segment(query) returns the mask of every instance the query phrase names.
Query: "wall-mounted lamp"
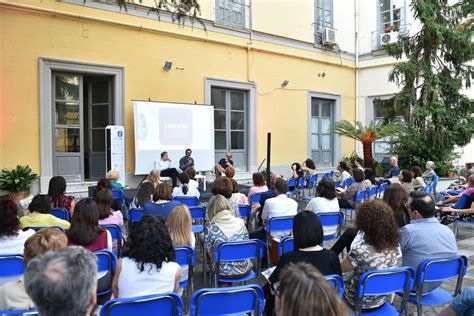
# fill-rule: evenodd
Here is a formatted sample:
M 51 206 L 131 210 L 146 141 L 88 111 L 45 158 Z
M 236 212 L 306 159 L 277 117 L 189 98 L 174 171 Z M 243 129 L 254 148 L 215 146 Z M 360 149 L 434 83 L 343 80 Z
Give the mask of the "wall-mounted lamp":
M 281 84 L 281 87 L 284 88 L 289 84 L 289 81 L 288 80 L 284 80 Z
M 169 71 L 172 67 L 172 65 L 173 63 L 169 61 L 165 61 L 165 63 L 163 67 L 164 72 L 165 71 Z

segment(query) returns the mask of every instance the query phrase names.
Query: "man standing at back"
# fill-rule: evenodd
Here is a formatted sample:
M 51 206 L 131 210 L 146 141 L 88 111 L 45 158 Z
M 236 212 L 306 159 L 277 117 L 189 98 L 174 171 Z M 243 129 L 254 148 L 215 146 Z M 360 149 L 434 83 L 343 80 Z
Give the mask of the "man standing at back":
M 411 266 L 416 270 L 421 262 L 430 258 L 448 257 L 457 254 L 457 246 L 455 237 L 453 233 L 449 228 L 442 224 L 434 217 L 435 213 L 435 202 L 428 192 L 413 191 L 409 195 L 407 206 L 410 214 L 411 220 L 410 224 L 405 225 L 400 231 L 401 235 L 401 239 L 400 243 L 403 257 L 403 266 Z
M 26 291 L 34 303 L 41 316 L 87 316 L 91 315 L 96 303 L 97 277 L 96 278 L 97 265 L 96 258 L 94 254 L 82 247 L 69 247 L 35 257 L 27 266 L 24 277 Z

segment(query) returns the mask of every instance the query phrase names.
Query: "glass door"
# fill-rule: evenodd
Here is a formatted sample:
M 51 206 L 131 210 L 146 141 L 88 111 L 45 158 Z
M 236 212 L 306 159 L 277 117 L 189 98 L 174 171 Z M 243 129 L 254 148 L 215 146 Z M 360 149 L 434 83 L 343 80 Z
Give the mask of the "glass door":
M 247 170 L 247 137 L 246 133 L 247 127 L 247 93 L 242 91 L 230 90 L 219 88 L 211 88 L 211 103 L 214 107 L 215 148 L 215 154 L 216 162 L 225 157 L 226 151 L 231 151 L 233 155 L 234 167 L 241 170 Z
M 325 99 L 312 98 L 311 111 L 311 151 L 312 159 L 315 163 L 317 167 L 329 167 L 334 165 L 333 156 L 333 151 L 334 135 L 331 130 L 333 123 L 334 101 Z

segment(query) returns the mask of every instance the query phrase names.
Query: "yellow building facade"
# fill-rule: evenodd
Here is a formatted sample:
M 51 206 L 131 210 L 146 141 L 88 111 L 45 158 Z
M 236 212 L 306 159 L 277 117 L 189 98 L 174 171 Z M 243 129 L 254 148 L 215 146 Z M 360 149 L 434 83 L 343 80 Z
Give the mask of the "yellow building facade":
M 85 88 L 76 101 L 61 103 L 62 108 L 75 109 L 85 117 L 85 111 L 91 112 L 94 105 L 94 95 L 87 100 L 86 94 L 95 91 L 98 78 L 110 78 L 108 99 L 103 102 L 110 103 L 109 123 L 123 125 L 126 133 L 126 162 L 127 182 L 132 185 L 139 180 L 134 175 L 134 124 L 132 100 L 156 100 L 168 102 L 210 104 L 216 88 L 244 93 L 246 111 L 245 156 L 241 162 L 244 169 L 251 171 L 266 157 L 266 134 L 272 132 L 272 164 L 277 168 L 288 168 L 293 161 L 302 161 L 309 157 L 322 157 L 321 146 L 330 146 L 321 167 L 333 167 L 342 156 L 355 151 L 355 142 L 327 133 L 326 117 L 332 122 L 340 119 L 355 120 L 355 64 L 351 54 L 326 49 L 313 43 L 314 29 L 312 25 L 314 5 L 313 1 L 275 1 L 255 0 L 247 13 L 248 26 L 238 30 L 215 23 L 215 3 L 202 0 L 202 19 L 207 31 L 196 21 L 194 27 L 172 23 L 168 15 L 162 14 L 159 19 L 143 5 L 129 5 L 127 12 L 119 10 L 115 4 L 86 1 L 56 1 L 0 0 L 0 167 L 13 167 L 19 164 L 28 164 L 41 175 L 41 191 L 47 190 L 47 182 L 52 176 L 65 174 L 64 167 L 79 161 L 86 166 L 78 176 L 69 181 L 86 182 L 94 178 L 89 158 L 82 148 L 72 149 L 81 151 L 82 156 L 55 154 L 62 138 L 59 123 L 69 122 L 69 133 L 75 124 L 69 109 L 63 118 L 56 118 L 58 82 L 63 74 L 71 77 L 61 84 L 72 85 L 75 79 Z M 84 139 L 80 146 L 93 147 L 93 118 L 77 136 Z M 169 72 L 162 69 L 166 60 L 173 63 Z M 84 134 L 84 129 L 89 130 L 89 136 Z M 87 111 L 86 100 L 91 106 Z M 97 109 L 102 104 L 97 100 Z

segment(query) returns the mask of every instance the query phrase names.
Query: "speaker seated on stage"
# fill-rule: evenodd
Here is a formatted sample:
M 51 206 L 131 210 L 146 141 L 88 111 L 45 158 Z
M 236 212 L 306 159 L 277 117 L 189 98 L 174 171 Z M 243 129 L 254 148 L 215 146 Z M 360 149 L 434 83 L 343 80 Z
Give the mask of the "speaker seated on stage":
M 179 173 L 177 169 L 173 167 L 170 159 L 169 158 L 168 153 L 165 151 L 161 153 L 161 157 L 159 160 L 155 160 L 154 166 L 155 168 L 156 169 L 160 171 L 160 176 L 163 177 L 169 177 L 172 179 L 172 183 L 173 187 L 177 187 L 177 178 Z
M 182 171 L 186 171 L 189 168 L 194 168 L 194 160 L 191 156 L 192 152 L 192 150 L 188 148 L 185 152 L 185 156 L 182 157 L 179 161 L 179 167 Z
M 227 152 L 225 158 L 220 159 L 218 163 L 215 167 L 215 174 L 216 178 L 221 176 L 226 173 L 225 172 L 228 167 L 233 167 L 234 163 L 232 159 L 232 154 L 231 152 Z

